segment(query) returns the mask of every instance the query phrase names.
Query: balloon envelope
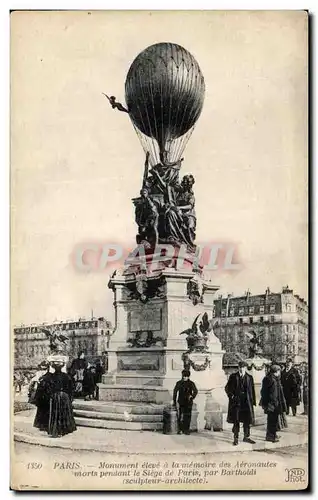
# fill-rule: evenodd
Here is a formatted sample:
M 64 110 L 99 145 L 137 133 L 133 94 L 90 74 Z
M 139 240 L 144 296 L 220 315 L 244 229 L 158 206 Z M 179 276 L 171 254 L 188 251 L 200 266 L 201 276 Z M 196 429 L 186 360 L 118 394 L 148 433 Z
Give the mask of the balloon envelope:
M 188 51 L 179 45 L 171 43 L 158 43 L 147 48 L 135 58 L 128 72 L 125 86 L 126 102 L 131 119 L 140 132 L 156 140 L 160 151 L 166 150 L 168 142 L 179 138 L 188 132 L 195 124 L 202 110 L 205 90 L 204 79 L 197 61 Z

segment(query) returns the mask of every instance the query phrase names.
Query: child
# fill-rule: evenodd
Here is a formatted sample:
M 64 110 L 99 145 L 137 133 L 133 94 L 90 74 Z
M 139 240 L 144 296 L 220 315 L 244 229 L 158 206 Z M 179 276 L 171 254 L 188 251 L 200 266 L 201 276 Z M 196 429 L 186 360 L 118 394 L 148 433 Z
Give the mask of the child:
M 198 391 L 193 381 L 190 380 L 190 372 L 187 370 L 182 370 L 182 379 L 177 382 L 173 394 L 173 402 L 176 407 L 177 402 L 179 406 L 178 417 L 178 434 L 184 433 L 186 435 L 190 435 L 190 429 L 191 417 L 193 401 L 197 395 Z

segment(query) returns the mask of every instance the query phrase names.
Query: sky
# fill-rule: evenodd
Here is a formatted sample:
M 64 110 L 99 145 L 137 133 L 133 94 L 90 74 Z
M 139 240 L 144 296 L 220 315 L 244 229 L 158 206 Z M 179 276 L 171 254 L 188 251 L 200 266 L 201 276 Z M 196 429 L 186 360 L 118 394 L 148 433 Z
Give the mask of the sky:
M 198 61 L 205 79 L 206 93 L 202 114 L 184 153 L 182 174 L 192 173 L 196 181 L 194 186 L 197 220 L 197 242 L 229 242 L 235 244 L 242 268 L 239 272 L 220 270 L 211 275 L 222 293 L 242 294 L 249 288 L 252 293 L 262 293 L 267 287 L 276 292 L 287 284 L 307 300 L 307 135 L 307 19 L 304 11 L 242 12 L 51 12 L 14 12 L 11 16 L 11 297 L 12 323 L 25 324 L 94 315 L 113 318 L 113 294 L 107 287 L 111 270 L 84 272 L 74 266 L 74 248 L 80 244 L 116 242 L 127 248 L 134 246 L 136 231 L 132 198 L 139 194 L 143 172 L 144 153 L 127 115 L 112 110 L 102 93 L 114 95 L 123 103 L 125 78 L 132 61 L 146 46 L 163 41 L 178 43 L 191 52 Z

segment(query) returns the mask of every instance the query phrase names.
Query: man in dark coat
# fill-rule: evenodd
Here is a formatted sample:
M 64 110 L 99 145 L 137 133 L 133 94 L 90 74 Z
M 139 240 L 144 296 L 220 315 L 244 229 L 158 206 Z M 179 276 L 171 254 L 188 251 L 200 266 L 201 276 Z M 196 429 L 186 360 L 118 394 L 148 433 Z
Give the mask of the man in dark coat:
M 286 404 L 282 387 L 280 380 L 281 371 L 279 365 L 272 365 L 270 369 L 270 373 L 264 377 L 262 384 L 261 393 L 262 406 L 267 416 L 267 424 L 266 441 L 274 442 L 274 443 L 279 441 L 277 434 L 279 415 L 282 415 L 286 410 Z
M 84 371 L 87 367 L 88 364 L 86 358 L 85 360 L 85 355 L 84 351 L 80 351 L 77 358 L 73 360 L 70 368 L 69 373 L 73 381 L 74 387 L 74 397 L 81 397 L 83 394 L 83 383 Z
M 287 407 L 287 416 L 289 413 L 289 408 L 291 407 L 293 416 L 296 416 L 297 411 L 297 407 L 300 403 L 301 383 L 301 377 L 297 369 L 294 367 L 291 359 L 288 359 L 286 365 L 286 369 L 282 372 L 281 379 L 285 398 Z
M 179 407 L 178 416 L 178 434 L 185 433 L 183 434 L 190 435 L 190 428 L 192 409 L 193 401 L 197 395 L 198 391 L 194 382 L 190 380 L 190 372 L 187 370 L 182 370 L 182 380 L 177 381 L 173 394 L 173 402 L 175 407 L 178 402 Z
M 254 424 L 255 420 L 254 415 L 254 410 L 253 406 L 256 406 L 255 390 L 253 377 L 246 372 L 247 365 L 244 361 L 240 361 L 238 365 L 238 371 L 231 374 L 225 387 L 225 391 L 229 399 L 227 422 L 229 423 L 233 423 L 232 431 L 234 435 L 233 445 L 237 445 L 240 427 L 240 423 L 242 422 L 244 435 L 243 441 L 248 443 L 255 444 L 255 442 L 250 437 L 250 426 Z
M 95 385 L 95 367 L 89 364 L 88 364 L 86 368 L 84 369 L 83 382 L 83 395 L 85 400 L 90 400 L 94 398 L 96 386 Z
M 100 358 L 96 361 L 95 374 L 95 397 L 98 401 L 99 397 L 99 389 L 97 384 L 101 383 L 102 381 L 102 376 L 105 372 L 104 366 L 103 368 Z

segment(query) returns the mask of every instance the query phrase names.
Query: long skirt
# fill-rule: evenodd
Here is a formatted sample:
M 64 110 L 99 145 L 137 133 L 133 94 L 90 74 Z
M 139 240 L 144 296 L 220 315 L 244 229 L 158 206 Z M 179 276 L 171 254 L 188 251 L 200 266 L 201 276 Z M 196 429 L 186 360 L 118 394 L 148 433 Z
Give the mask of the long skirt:
M 50 406 L 49 401 L 47 401 L 45 405 L 45 403 L 38 405 L 36 415 L 35 417 L 33 426 L 37 428 L 42 431 L 48 431 L 49 420 Z
M 71 401 L 69 395 L 66 393 L 61 391 L 54 394 L 53 395 L 50 401 L 50 410 L 48 430 L 48 434 L 53 437 L 57 437 L 74 432 L 76 430 L 76 426 L 73 414 L 73 410 Z
M 288 425 L 286 415 L 285 413 L 280 413 L 278 416 L 277 430 L 281 430 L 288 427 Z

